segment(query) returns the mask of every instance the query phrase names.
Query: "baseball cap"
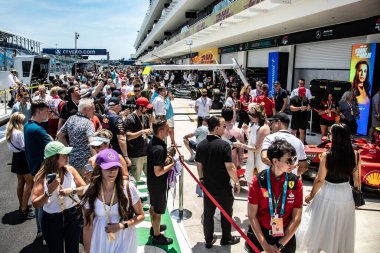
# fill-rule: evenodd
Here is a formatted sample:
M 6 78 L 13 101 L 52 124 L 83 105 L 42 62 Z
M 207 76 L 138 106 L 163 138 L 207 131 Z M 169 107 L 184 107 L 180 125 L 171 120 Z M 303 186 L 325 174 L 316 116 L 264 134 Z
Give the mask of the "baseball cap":
M 97 154 L 96 160 L 96 164 L 100 166 L 103 170 L 106 170 L 116 166 L 118 167 L 122 167 L 122 166 L 120 162 L 119 155 L 115 150 L 111 149 L 104 149 Z
M 104 143 L 110 143 L 110 140 L 106 138 L 97 136 L 92 138 L 92 142 L 88 144 L 91 146 L 99 146 L 103 144 Z
M 272 120 L 280 121 L 284 123 L 289 124 L 290 122 L 290 120 L 287 114 L 283 113 L 280 113 L 276 114 L 270 118 L 267 119 L 270 121 L 274 121 Z
M 148 99 L 144 97 L 141 97 L 136 100 L 136 105 L 141 106 L 143 106 L 147 108 L 148 109 L 152 108 L 152 104 L 149 103 Z
M 301 97 L 305 97 L 306 95 L 306 88 L 302 87 L 298 88 L 298 96 Z
M 119 104 L 120 103 L 118 98 L 116 97 L 111 97 L 108 102 L 109 107 L 110 106 L 114 106 Z
M 52 141 L 45 146 L 44 153 L 44 158 L 46 159 L 55 155 L 60 154 L 68 154 L 72 151 L 72 147 L 66 147 L 60 142 L 56 141 Z
M 115 89 L 112 93 L 112 97 L 117 97 L 121 95 L 122 94 L 121 91 L 116 89 L 116 91 Z
M 274 84 L 280 84 L 280 82 L 279 81 L 275 81 Z

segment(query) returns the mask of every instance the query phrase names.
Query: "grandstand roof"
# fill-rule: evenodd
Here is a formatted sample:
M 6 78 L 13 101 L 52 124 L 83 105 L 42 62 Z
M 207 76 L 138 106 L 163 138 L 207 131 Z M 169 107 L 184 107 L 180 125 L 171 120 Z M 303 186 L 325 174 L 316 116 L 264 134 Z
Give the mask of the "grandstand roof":
M 0 29 L 0 40 L 2 40 L 13 37 L 17 37 L 25 39 L 36 42 L 37 43 L 42 44 L 42 42 L 26 37 L 18 34 L 13 33 Z

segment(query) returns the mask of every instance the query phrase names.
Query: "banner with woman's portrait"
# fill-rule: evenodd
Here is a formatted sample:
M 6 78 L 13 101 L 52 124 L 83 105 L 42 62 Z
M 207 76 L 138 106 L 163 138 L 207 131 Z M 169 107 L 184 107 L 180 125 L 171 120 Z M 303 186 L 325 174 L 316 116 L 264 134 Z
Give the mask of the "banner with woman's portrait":
M 352 46 L 351 62 L 350 71 L 350 81 L 359 106 L 360 113 L 360 117 L 357 121 L 358 127 L 357 133 L 360 134 L 367 135 L 368 124 L 370 109 L 370 104 L 373 79 L 376 54 L 376 43 L 369 44 L 356 44 Z

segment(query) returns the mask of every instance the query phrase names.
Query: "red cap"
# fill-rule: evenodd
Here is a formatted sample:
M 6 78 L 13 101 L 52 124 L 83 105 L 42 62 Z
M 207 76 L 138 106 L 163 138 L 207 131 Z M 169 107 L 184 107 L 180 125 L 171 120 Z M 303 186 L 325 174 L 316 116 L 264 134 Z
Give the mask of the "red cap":
M 299 97 L 305 97 L 306 95 L 306 88 L 302 87 L 298 88 L 298 93 Z
M 141 106 L 143 106 L 147 108 L 148 109 L 152 108 L 152 106 L 149 102 L 147 98 L 143 97 L 141 97 L 136 100 L 136 105 Z

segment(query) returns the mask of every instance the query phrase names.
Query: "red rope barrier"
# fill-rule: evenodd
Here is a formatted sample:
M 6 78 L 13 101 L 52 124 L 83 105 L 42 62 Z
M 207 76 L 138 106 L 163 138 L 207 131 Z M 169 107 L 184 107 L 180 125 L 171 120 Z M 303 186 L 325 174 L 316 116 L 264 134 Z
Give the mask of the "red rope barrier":
M 239 233 L 253 250 L 257 253 L 261 252 L 253 243 L 248 237 L 240 228 L 235 222 L 226 212 L 213 197 L 208 191 L 205 187 L 197 178 L 182 160 L 180 158 L 180 161 L 183 166 L 202 189 L 203 191 L 207 196 L 221 212 L 223 215 L 233 226 Z M 181 154 L 178 148 L 179 147 L 175 147 L 179 155 L 180 156 L 182 155 Z

